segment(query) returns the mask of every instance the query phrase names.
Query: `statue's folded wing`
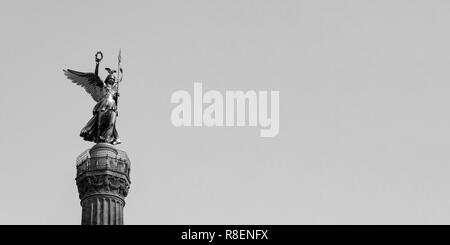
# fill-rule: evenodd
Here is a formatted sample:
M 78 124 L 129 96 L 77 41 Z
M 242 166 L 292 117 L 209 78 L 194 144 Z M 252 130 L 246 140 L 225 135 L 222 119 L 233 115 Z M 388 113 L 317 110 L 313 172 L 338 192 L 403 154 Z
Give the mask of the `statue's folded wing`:
M 63 70 L 65 75 L 69 79 L 74 83 L 81 86 L 85 89 L 87 93 L 89 93 L 96 102 L 98 102 L 104 97 L 106 92 L 103 88 L 103 83 L 99 77 L 93 73 L 88 73 L 80 72 L 68 69 L 67 70 Z

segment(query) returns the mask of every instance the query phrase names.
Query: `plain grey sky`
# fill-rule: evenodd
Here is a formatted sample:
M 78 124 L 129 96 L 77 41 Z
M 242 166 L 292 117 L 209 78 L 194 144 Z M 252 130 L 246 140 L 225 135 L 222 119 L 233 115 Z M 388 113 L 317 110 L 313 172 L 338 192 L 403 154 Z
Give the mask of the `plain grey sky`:
M 450 1 L 196 1 L 1 1 L 0 6 L 0 63 L 1 67 L 0 126 L 0 184 L 3 198 L 0 207 L 0 224 L 80 224 L 81 212 L 75 181 L 75 157 L 93 144 L 82 140 L 78 134 L 90 117 L 94 102 L 81 87 L 77 87 L 63 76 L 62 69 L 93 71 L 95 51 L 103 50 L 102 77 L 106 75 L 104 67 L 115 67 L 118 49 L 122 48 L 124 73 L 117 125 L 123 144 L 118 148 L 127 151 L 132 163 L 131 188 L 125 209 L 125 224 L 450 224 L 449 176 L 450 102 Z M 192 91 L 194 82 L 202 82 L 205 90 L 280 90 L 280 134 L 274 138 L 259 138 L 259 128 L 175 128 L 170 121 L 170 94 L 179 89 Z

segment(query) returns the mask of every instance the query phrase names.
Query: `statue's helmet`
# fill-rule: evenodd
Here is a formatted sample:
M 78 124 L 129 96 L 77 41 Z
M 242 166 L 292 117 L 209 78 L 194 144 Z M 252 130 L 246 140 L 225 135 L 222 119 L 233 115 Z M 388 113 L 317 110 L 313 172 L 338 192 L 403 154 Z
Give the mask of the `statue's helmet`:
M 111 85 L 115 83 L 115 76 L 111 74 L 107 76 L 105 80 L 105 83 Z
M 114 75 L 115 72 L 116 74 L 116 70 L 112 70 L 109 68 L 105 68 L 105 70 L 107 70 L 109 74 L 106 78 L 105 81 L 106 84 L 113 85 L 115 83 L 116 79 Z

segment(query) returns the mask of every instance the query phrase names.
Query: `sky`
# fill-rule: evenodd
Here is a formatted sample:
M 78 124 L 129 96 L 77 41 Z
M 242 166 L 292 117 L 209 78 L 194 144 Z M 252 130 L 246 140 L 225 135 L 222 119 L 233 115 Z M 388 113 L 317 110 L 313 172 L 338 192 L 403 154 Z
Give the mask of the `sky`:
M 116 67 L 119 47 L 122 51 L 124 79 L 120 87 L 119 117 L 116 124 L 122 143 L 118 148 L 127 152 L 131 162 L 131 186 L 124 211 L 124 224 L 450 224 L 449 172 L 450 72 L 450 1 L 343 1 L 248 1 L 5 1 L 0 2 L 0 63 L 1 67 L 0 126 L 0 183 L 3 199 L 0 205 L 0 224 L 81 224 L 81 210 L 75 180 L 75 158 L 94 144 L 79 138 L 79 132 L 90 118 L 95 103 L 85 91 L 65 78 L 62 71 L 67 68 L 90 73 L 95 69 L 94 56 L 99 49 L 104 54 L 100 75 L 106 77 L 105 67 Z M 170 103 L 171 94 L 178 90 L 192 91 L 195 82 L 201 82 L 204 90 L 279 91 L 279 134 L 272 138 L 259 138 L 259 127 L 174 127 L 169 118 L 174 105 Z

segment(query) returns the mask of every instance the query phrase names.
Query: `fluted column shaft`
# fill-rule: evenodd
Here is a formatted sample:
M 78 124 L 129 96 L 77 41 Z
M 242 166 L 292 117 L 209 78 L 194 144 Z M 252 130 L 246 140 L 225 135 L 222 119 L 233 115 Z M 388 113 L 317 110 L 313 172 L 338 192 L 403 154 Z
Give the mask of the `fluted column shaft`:
M 96 195 L 85 199 L 81 202 L 82 208 L 82 225 L 123 225 L 123 212 L 124 202 L 120 199 L 116 197 L 104 195 Z

